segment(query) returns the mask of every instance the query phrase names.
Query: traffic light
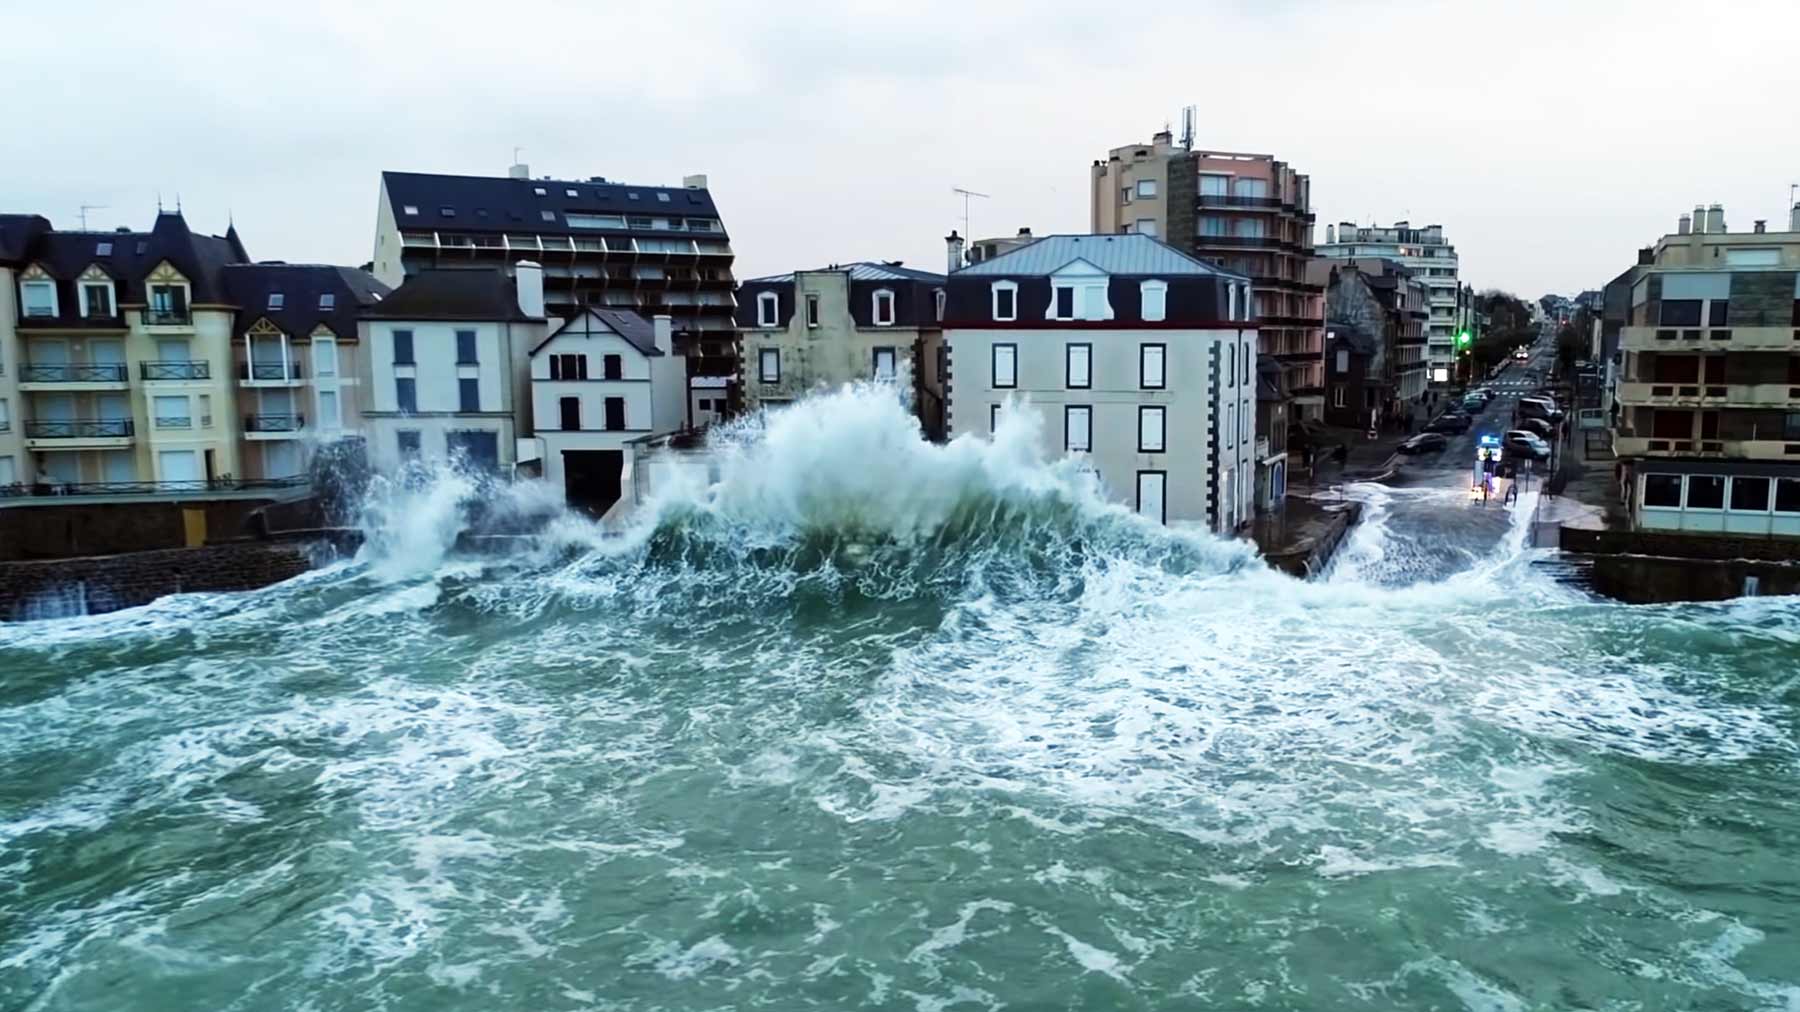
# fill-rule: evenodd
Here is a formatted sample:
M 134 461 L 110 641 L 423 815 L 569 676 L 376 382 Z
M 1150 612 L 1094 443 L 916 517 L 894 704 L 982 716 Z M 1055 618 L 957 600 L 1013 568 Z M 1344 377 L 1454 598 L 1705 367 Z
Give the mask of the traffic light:
M 1467 330 L 1462 330 L 1456 336 L 1456 345 L 1460 348 L 1466 348 L 1472 343 L 1472 338 L 1470 334 Z

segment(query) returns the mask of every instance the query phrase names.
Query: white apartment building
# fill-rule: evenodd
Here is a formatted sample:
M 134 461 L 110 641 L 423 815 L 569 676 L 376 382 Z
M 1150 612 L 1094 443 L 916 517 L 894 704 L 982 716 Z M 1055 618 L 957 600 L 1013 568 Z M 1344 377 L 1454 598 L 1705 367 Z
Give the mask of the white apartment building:
M 1429 293 L 1430 315 L 1426 325 L 1428 382 L 1433 389 L 1448 386 L 1455 375 L 1455 335 L 1459 326 L 1458 303 L 1458 259 L 1455 248 L 1444 236 L 1441 224 L 1416 228 L 1401 220 L 1390 227 L 1361 226 L 1347 222 L 1327 227 L 1326 242 L 1316 248 L 1316 255 L 1331 259 L 1392 260 L 1411 270 L 1415 278 L 1424 283 Z
M 949 275 L 944 330 L 949 435 L 990 436 L 1007 409 L 1039 413 L 1046 453 L 1076 455 L 1095 473 L 1107 495 L 1160 522 L 1186 522 L 1229 534 L 1251 521 L 1254 512 L 1257 336 L 1250 279 L 1194 258 L 1146 234 L 1048 236 Z
M 457 460 L 479 471 L 511 475 L 517 460 L 518 439 L 532 433 L 530 351 L 542 342 L 550 325 L 545 316 L 541 273 L 535 263 L 515 264 L 516 281 L 497 268 L 421 270 L 362 316 L 359 327 L 365 352 L 362 369 L 363 418 L 371 467 L 379 472 L 395 473 L 414 461 L 431 464 Z
M 674 354 L 670 316 L 658 315 L 652 322 L 631 311 L 587 308 L 557 328 L 530 352 L 531 388 L 535 436 L 527 442 L 542 462 L 542 478 L 563 489 L 568 504 L 602 517 L 619 504 L 633 467 L 635 449 L 651 437 L 689 428 L 686 359 Z

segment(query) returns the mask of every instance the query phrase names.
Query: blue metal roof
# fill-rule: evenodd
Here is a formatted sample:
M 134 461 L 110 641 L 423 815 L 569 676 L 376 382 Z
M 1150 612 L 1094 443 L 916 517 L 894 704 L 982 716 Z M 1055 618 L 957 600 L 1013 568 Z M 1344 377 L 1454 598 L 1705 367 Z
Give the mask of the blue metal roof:
M 955 276 L 1047 276 L 1076 261 L 1086 261 L 1107 274 L 1133 276 L 1211 275 L 1248 281 L 1247 277 L 1195 258 L 1154 237 L 1137 232 L 1113 235 L 1052 235 L 958 271 Z
M 903 267 L 896 263 L 875 261 L 841 264 L 798 273 L 816 273 L 832 271 L 848 271 L 852 281 L 918 281 L 927 283 L 942 284 L 945 279 L 943 275 Z M 745 283 L 777 283 L 792 282 L 796 272 L 790 272 L 785 274 L 749 279 Z

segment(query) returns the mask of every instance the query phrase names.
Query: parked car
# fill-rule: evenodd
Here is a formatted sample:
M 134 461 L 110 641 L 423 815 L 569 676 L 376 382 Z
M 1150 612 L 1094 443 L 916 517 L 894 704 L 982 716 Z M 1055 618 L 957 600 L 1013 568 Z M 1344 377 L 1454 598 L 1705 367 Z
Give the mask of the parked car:
M 1479 412 L 1487 406 L 1488 399 L 1473 393 L 1464 397 L 1461 403 L 1462 408 L 1465 412 L 1472 413 Z
M 1531 432 L 1548 441 L 1553 438 L 1554 428 L 1550 422 L 1540 418 L 1527 418 L 1521 422 L 1521 428 Z
M 1535 434 L 1527 430 L 1508 430 L 1502 437 L 1502 446 L 1504 451 L 1509 454 L 1528 457 L 1535 460 L 1547 460 L 1552 453 L 1549 444 Z
M 1400 453 L 1411 455 L 1429 452 L 1442 451 L 1447 445 L 1448 441 L 1446 436 L 1437 432 L 1428 431 L 1412 437 L 1401 443 L 1398 449 Z
M 1467 431 L 1472 424 L 1469 416 L 1453 412 L 1449 412 L 1433 420 L 1425 426 L 1424 431 L 1430 433 L 1461 433 Z
M 1552 423 L 1560 423 L 1564 416 L 1563 412 L 1554 406 L 1554 402 L 1540 398 L 1522 398 L 1519 403 L 1519 412 L 1522 419 L 1538 418 L 1546 420 Z

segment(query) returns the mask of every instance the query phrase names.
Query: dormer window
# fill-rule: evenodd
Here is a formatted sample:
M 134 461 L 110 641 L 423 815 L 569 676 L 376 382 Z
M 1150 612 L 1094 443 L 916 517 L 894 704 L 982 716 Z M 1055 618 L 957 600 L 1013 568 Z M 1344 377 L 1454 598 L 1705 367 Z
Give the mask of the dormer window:
M 103 241 L 96 244 L 96 256 L 110 256 L 113 251 L 113 243 L 109 241 Z
M 1054 285 L 1053 294 L 1052 318 L 1058 320 L 1073 320 L 1075 316 L 1076 290 L 1073 285 Z
M 568 198 L 576 198 L 580 195 L 577 190 L 573 188 L 567 188 L 565 192 Z
M 991 290 L 992 318 L 996 321 L 1015 321 L 1017 317 L 1017 283 L 1010 281 L 1001 281 L 993 283 Z
M 540 186 L 534 187 L 534 194 L 541 197 L 543 196 L 547 196 L 547 188 Z
M 1142 281 L 1140 286 L 1141 300 L 1141 319 L 1148 322 L 1162 321 L 1166 319 L 1166 301 L 1167 283 L 1159 280 Z
M 541 211 L 541 220 L 552 222 L 556 220 L 555 212 L 551 210 L 545 210 Z
M 402 210 L 405 215 L 410 216 L 417 216 L 419 213 L 419 208 L 415 205 L 404 205 Z
M 440 206 L 440 213 L 441 217 L 454 218 L 456 213 L 453 207 L 445 205 L 446 206 Z
M 895 295 L 893 291 L 884 289 L 873 292 L 873 321 L 876 326 L 891 326 L 895 321 Z
M 658 201 L 667 203 L 671 201 L 670 195 L 666 192 L 657 192 Z
M 98 282 L 84 282 L 82 286 L 83 314 L 86 318 L 95 319 L 110 318 L 115 314 L 112 305 L 112 287 L 110 283 Z
M 773 328 L 778 326 L 779 304 L 778 294 L 771 292 L 764 292 L 759 294 L 757 298 L 758 314 L 758 326 L 764 328 Z
M 335 308 L 335 293 L 323 293 L 319 295 L 318 308 L 322 310 L 330 310 Z
M 57 302 L 54 282 L 45 280 L 22 281 L 21 288 L 21 300 L 24 317 L 53 317 L 57 315 Z
M 273 292 L 268 295 L 267 309 L 272 310 L 279 310 L 283 308 L 285 299 L 283 293 L 277 292 Z

